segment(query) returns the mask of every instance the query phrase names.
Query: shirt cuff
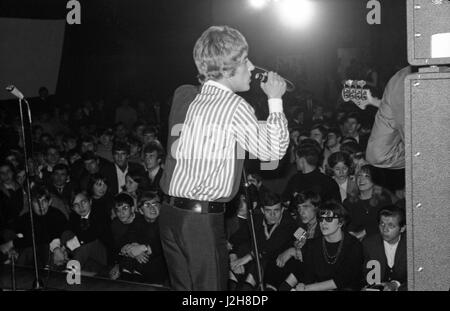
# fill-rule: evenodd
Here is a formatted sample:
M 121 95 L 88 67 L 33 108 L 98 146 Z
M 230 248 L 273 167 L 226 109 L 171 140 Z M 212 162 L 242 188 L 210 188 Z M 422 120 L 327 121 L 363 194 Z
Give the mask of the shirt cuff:
M 270 98 L 269 100 L 268 98 L 269 112 L 270 113 L 283 112 L 283 110 L 282 99 L 278 98 Z
M 52 240 L 50 243 L 50 251 L 53 252 L 56 248 L 61 247 L 61 243 L 60 239 L 57 238 L 57 239 Z

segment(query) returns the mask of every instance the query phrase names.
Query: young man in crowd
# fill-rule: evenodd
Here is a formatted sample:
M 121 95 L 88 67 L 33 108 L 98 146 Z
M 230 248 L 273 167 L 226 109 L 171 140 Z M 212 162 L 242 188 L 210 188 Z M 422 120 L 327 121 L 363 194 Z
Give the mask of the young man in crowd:
M 319 168 L 320 162 L 321 151 L 316 141 L 305 140 L 297 147 L 296 156 L 297 174 L 291 177 L 283 194 L 283 201 L 288 204 L 292 201 L 296 194 L 302 191 L 310 190 L 320 195 L 323 200 L 328 200 L 333 199 L 341 203 L 341 197 L 339 188 L 335 181 L 330 177 L 320 172 Z
M 143 161 L 146 173 L 150 183 L 150 189 L 153 191 L 161 191 L 159 183 L 161 179 L 163 172 L 162 164 L 164 160 L 164 154 L 165 156 L 164 150 L 160 144 L 154 141 L 145 145 L 143 152 Z
M 53 169 L 51 176 L 51 182 L 48 186 L 49 192 L 61 200 L 67 208 L 67 212 L 65 214 L 68 216 L 70 201 L 75 193 L 75 188 L 72 182 L 70 181 L 69 168 L 66 164 L 57 164 Z
M 360 117 L 358 113 L 354 112 L 349 114 L 344 118 L 344 122 L 345 136 L 352 137 L 356 140 L 359 145 L 365 150 L 368 142 L 369 137 L 361 135 L 360 133 L 361 125 Z
M 326 140 L 327 136 L 327 131 L 323 125 L 321 124 L 315 124 L 311 127 L 310 132 L 310 138 L 313 139 L 318 142 L 322 150 L 324 149 L 324 144 Z
M 143 166 L 139 164 L 130 162 L 128 160 L 130 152 L 129 149 L 129 144 L 121 142 L 116 142 L 113 146 L 113 155 L 114 161 L 113 166 L 109 168 L 102 173 L 109 181 L 109 188 L 112 194 L 116 194 L 120 192 L 122 188 L 126 183 L 126 175 L 130 172 L 136 172 L 140 175 L 145 175 L 145 170 Z
M 323 156 L 324 154 L 324 168 L 330 155 L 333 153 L 340 151 L 342 136 L 342 134 L 339 128 L 337 128 L 333 127 L 333 128 L 328 129 L 328 133 L 326 138 L 324 151 Z
M 407 252 L 406 245 L 406 228 L 405 213 L 404 209 L 394 205 L 389 205 L 382 208 L 378 214 L 379 234 L 373 235 L 363 240 L 364 263 L 365 279 L 370 285 L 382 285 L 384 291 L 390 291 L 405 290 L 407 287 L 407 260 L 406 256 Z M 370 276 L 374 267 L 379 267 L 379 279 L 376 280 L 377 276 L 373 277 Z M 375 284 L 377 280 L 380 284 Z M 372 264 L 375 260 L 375 266 Z
M 32 210 L 34 218 L 34 232 L 36 244 L 36 252 L 38 264 L 41 268 L 50 263 L 49 252 L 50 254 L 50 243 L 55 239 L 60 237 L 67 224 L 67 218 L 57 208 L 53 207 L 52 198 L 48 189 L 45 185 L 38 184 L 33 187 L 31 194 Z M 17 265 L 33 266 L 32 232 L 32 228 L 29 215 L 30 211 L 19 217 L 14 225 L 11 243 L 14 248 L 18 253 Z
M 62 265 L 70 258 L 80 261 L 82 271 L 86 271 L 96 273 L 102 273 L 107 266 L 109 250 L 111 246 L 110 218 L 105 216 L 103 211 L 92 209 L 91 197 L 81 192 L 76 194 L 72 202 L 73 213 L 70 216 L 68 224 L 60 239 L 55 240 L 50 246 L 50 250 L 53 254 L 53 262 L 58 266 Z
M 112 221 L 112 231 L 114 242 L 115 265 L 110 272 L 110 278 L 115 279 L 120 278 L 126 280 L 163 284 L 167 281 L 168 276 L 167 269 L 163 255 L 159 232 L 158 220 L 161 203 L 159 197 L 155 193 L 149 192 L 145 192 L 142 196 L 139 202 L 139 213 L 137 213 L 133 198 L 126 193 L 120 193 L 114 197 L 117 218 Z
M 323 235 L 322 234 L 317 219 L 317 213 L 322 202 L 319 195 L 311 191 L 306 191 L 298 193 L 293 201 L 296 208 L 297 216 L 296 220 L 299 227 L 294 234 L 295 238 L 294 242 L 291 247 L 281 253 L 272 264 L 267 267 L 265 281 L 267 287 L 275 291 L 289 275 L 295 265 L 295 261 L 303 261 L 302 249 L 307 240 L 317 238 Z
M 263 274 L 268 264 L 275 261 L 280 254 L 288 249 L 292 244 L 294 240 L 293 234 L 298 227 L 290 214 L 281 204 L 281 200 L 280 196 L 274 193 L 269 192 L 264 195 L 262 213 L 255 213 L 255 234 L 257 241 L 261 259 L 262 272 Z M 254 259 L 255 255 L 252 249 L 252 243 L 251 236 L 247 235 L 245 239 L 241 239 L 242 244 L 234 245 L 230 255 L 230 289 L 252 290 L 256 288 L 259 282 L 256 264 Z M 248 230 L 243 229 L 241 234 L 248 234 Z

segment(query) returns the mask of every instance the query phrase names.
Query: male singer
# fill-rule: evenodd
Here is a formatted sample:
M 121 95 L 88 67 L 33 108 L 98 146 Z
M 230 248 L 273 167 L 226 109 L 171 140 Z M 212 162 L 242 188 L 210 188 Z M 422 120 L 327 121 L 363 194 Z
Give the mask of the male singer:
M 286 89 L 286 83 L 277 73 L 270 72 L 266 83 L 261 83 L 261 87 L 267 96 L 270 114 L 266 122 L 259 123 L 256 118 L 254 109 L 242 98 L 234 93 L 250 90 L 251 71 L 255 68 L 248 58 L 248 45 L 243 35 L 235 29 L 225 26 L 212 26 L 205 31 L 196 42 L 193 52 L 194 60 L 199 73 L 199 79 L 202 84 L 199 88 L 186 85 L 180 87 L 175 91 L 169 121 L 168 154 L 162 179 L 160 184 L 163 191 L 171 197 L 170 201 L 162 207 L 160 221 L 162 243 L 169 270 L 171 284 L 174 290 L 226 290 L 228 275 L 228 254 L 224 226 L 224 205 L 234 197 L 239 187 L 243 162 L 242 152 L 237 152 L 238 145 L 264 161 L 279 160 L 284 156 L 289 142 L 289 135 L 281 99 Z

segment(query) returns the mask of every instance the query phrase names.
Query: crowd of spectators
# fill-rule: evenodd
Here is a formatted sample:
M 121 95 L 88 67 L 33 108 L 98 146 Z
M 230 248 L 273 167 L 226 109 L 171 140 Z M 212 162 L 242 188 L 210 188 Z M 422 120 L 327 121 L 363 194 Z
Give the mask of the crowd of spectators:
M 18 265 L 33 265 L 32 239 L 29 213 L 33 213 L 37 250 L 37 260 L 40 267 L 64 270 L 68 260 L 75 259 L 80 262 L 83 273 L 117 279 L 171 286 L 159 236 L 158 218 L 162 202 L 169 199 L 161 190 L 159 184 L 164 168 L 165 151 L 160 104 L 140 100 L 133 102 L 125 98 L 113 113 L 106 113 L 104 100 L 93 103 L 87 99 L 74 109 L 54 104 L 52 111 L 35 112 L 31 129 L 32 153 L 28 161 L 31 201 L 31 211 L 28 205 L 25 165 L 18 115 L 0 111 L 1 150 L 0 173 L 0 254 L 3 265 L 14 259 Z M 243 190 L 227 205 L 226 222 L 230 263 L 229 290 L 256 290 L 260 284 L 255 257 L 259 256 L 262 268 L 264 290 L 356 290 L 371 288 L 376 284 L 389 291 L 406 288 L 406 249 L 404 199 L 404 181 L 400 178 L 394 182 L 382 171 L 370 165 L 364 158 L 371 125 L 351 104 L 326 105 L 310 98 L 303 100 L 291 95 L 284 104 L 291 137 L 289 150 L 275 171 L 261 172 L 249 160 L 249 198 Z M 259 254 L 254 253 L 248 221 L 249 209 L 253 211 Z M 379 261 L 381 274 L 374 281 L 368 277 L 372 260 Z M 271 176 L 286 180 L 284 189 L 269 187 Z M 48 94 L 43 93 L 39 101 L 47 101 Z

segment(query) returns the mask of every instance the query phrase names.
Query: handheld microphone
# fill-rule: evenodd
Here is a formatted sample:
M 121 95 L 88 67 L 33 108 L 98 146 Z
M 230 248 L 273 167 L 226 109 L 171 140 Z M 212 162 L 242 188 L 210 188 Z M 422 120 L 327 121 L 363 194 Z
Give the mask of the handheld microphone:
M 24 95 L 13 85 L 10 85 L 5 88 L 5 89 L 12 94 L 18 98 L 22 100 L 24 99 Z
M 260 81 L 264 83 L 267 82 L 269 70 L 265 69 L 265 68 L 254 65 L 255 69 L 262 71 L 255 74 L 255 78 Z M 285 80 L 286 84 L 286 91 L 289 92 L 295 90 L 295 85 L 289 80 L 282 77 Z
M 298 249 L 302 248 L 306 242 L 307 238 L 307 231 L 300 227 L 295 231 L 294 236 L 296 239 L 295 243 L 295 247 Z

